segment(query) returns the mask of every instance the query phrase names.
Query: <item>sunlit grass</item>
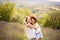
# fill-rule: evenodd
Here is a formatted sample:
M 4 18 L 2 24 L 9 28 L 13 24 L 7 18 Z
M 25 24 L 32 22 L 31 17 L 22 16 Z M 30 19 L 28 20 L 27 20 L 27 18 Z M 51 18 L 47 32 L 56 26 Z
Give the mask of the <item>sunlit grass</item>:
M 42 28 L 43 38 L 44 36 L 43 40 L 60 40 L 60 28 L 59 30 L 57 29 L 46 28 Z
M 27 40 L 27 35 L 25 31 L 25 26 L 24 26 L 19 23 L 14 23 L 4 22 L 0 22 L 0 40 Z

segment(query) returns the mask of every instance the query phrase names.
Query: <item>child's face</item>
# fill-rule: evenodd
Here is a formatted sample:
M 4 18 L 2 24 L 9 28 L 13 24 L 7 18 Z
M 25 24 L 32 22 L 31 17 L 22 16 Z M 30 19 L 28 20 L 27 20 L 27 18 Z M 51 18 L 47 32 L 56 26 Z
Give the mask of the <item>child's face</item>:
M 29 19 L 27 19 L 27 23 L 31 23 L 31 20 Z

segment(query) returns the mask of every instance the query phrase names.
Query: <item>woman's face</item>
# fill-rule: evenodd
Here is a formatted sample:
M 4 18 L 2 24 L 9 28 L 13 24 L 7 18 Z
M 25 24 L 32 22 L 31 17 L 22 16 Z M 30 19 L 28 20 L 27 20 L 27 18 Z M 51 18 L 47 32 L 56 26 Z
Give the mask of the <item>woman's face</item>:
M 35 22 L 35 20 L 33 19 L 31 19 L 32 24 L 36 23 Z

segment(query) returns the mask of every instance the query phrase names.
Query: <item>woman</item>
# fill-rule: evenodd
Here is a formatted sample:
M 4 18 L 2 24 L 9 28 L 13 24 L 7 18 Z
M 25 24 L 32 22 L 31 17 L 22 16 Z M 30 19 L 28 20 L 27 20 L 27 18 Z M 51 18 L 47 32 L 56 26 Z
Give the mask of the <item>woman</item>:
M 43 37 L 40 26 L 37 24 L 37 20 L 36 17 L 32 16 L 30 17 L 31 23 L 33 26 L 35 30 L 35 37 L 36 39 L 34 40 L 41 40 Z

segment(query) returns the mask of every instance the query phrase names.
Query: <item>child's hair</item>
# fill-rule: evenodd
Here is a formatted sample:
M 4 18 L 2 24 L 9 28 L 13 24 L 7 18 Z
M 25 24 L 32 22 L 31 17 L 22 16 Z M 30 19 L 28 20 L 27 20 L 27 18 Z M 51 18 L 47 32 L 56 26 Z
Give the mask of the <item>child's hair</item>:
M 29 17 L 26 17 L 25 21 L 27 22 L 27 18 Z
M 33 16 L 31 16 L 30 19 L 34 19 L 36 24 L 37 21 L 37 18 Z
M 25 20 L 28 24 L 27 19 L 29 19 L 29 17 L 28 17 L 27 16 Z

